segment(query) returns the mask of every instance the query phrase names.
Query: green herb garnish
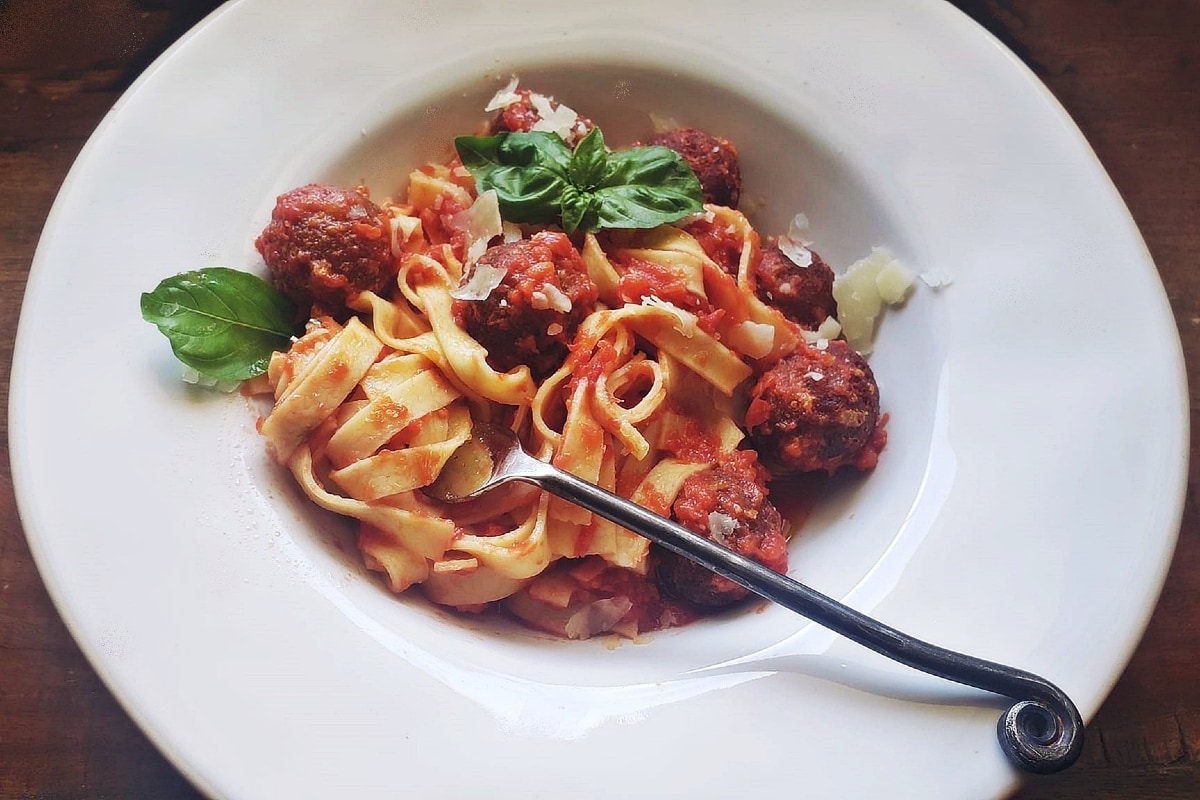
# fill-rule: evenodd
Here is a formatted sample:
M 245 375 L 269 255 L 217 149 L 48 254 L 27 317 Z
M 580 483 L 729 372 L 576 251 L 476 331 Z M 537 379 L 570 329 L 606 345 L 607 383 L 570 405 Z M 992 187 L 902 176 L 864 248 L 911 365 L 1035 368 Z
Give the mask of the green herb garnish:
M 184 273 L 162 280 L 152 292 L 142 294 L 140 305 L 143 318 L 157 326 L 170 342 L 175 356 L 186 365 L 209 377 L 221 380 L 244 380 L 264 373 L 272 352 L 287 349 L 297 328 L 294 322 L 296 311 L 292 303 L 269 283 L 252 274 L 224 267 L 208 268 Z
M 573 150 L 557 134 L 539 131 L 506 133 L 481 137 L 464 136 L 455 138 L 455 147 L 462 162 L 475 179 L 479 191 L 496 190 L 502 218 L 512 222 L 542 224 L 560 221 L 565 232 L 593 232 L 601 228 L 652 228 L 703 210 L 700 182 L 681 155 L 667 147 L 651 146 L 608 152 L 600 128 L 593 128 Z

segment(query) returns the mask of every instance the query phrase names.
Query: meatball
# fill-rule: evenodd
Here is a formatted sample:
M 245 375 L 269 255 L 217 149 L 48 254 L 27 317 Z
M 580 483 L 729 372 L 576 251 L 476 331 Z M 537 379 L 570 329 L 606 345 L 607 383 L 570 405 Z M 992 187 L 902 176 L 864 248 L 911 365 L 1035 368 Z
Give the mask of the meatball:
M 526 363 L 536 381 L 544 378 L 555 371 L 567 357 L 570 344 L 581 322 L 592 311 L 598 296 L 598 289 L 589 277 L 582 257 L 566 235 L 560 232 L 543 231 L 528 239 L 493 246 L 486 251 L 469 273 L 463 276 L 462 286 L 466 287 L 481 265 L 503 272 L 503 276 L 486 297 L 479 300 L 455 299 L 453 307 L 456 323 L 487 349 L 489 364 L 499 371 L 508 371 Z
M 740 198 L 742 187 L 742 181 L 736 147 L 729 141 L 692 128 L 677 128 L 655 135 L 649 144 L 665 146 L 679 153 L 689 165 L 700 181 L 705 202 L 735 208 Z
M 829 341 L 825 349 L 805 344 L 761 375 L 752 389 L 746 420 L 749 436 L 767 464 L 781 471 L 809 472 L 822 470 L 831 473 L 846 465 L 864 469 L 873 468 L 884 442 L 879 424 L 879 392 L 872 371 L 864 359 L 844 342 Z
M 364 190 L 309 184 L 278 196 L 270 221 L 254 243 L 265 261 L 279 290 L 298 305 L 302 313 L 328 313 L 341 318 L 348 316 L 347 301 L 361 291 L 381 292 L 393 282 L 397 273 L 397 265 L 391 250 L 388 214 L 368 198 Z
M 816 252 L 811 252 L 812 260 L 808 266 L 800 266 L 787 255 L 773 242 L 762 249 L 760 259 L 754 269 L 757 296 L 766 303 L 775 307 L 786 317 L 804 328 L 814 330 L 830 316 L 836 313 L 836 302 L 833 296 L 834 273 Z
M 780 513 L 767 498 L 766 482 L 767 474 L 752 451 L 735 451 L 722 459 L 714 468 L 692 476 L 685 481 L 672 507 L 672 515 L 680 524 L 778 572 L 786 572 L 787 552 L 784 521 Z M 699 607 L 711 609 L 727 606 L 744 598 L 750 593 L 740 585 L 664 548 L 656 548 L 655 580 L 664 592 Z
M 492 121 L 490 128 L 492 134 L 504 132 L 529 132 L 540 122 L 546 123 L 537 130 L 553 130 L 564 133 L 563 139 L 573 146 L 595 127 L 592 121 L 582 116 L 550 97 L 522 89 L 514 93 L 521 99 L 504 107 Z

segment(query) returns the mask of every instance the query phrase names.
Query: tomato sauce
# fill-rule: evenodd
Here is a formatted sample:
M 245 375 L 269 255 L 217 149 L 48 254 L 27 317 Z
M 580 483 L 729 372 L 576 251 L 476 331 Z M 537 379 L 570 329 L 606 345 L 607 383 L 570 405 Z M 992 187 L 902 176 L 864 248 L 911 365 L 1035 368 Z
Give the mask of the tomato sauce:
M 694 237 L 708 256 L 726 272 L 732 275 L 737 275 L 742 251 L 743 239 L 739 232 L 710 219 L 701 218 L 685 227 L 685 231 Z
M 686 310 L 695 311 L 708 308 L 705 299 L 696 295 L 689 290 L 685 281 L 664 266 L 636 258 L 630 258 L 620 262 L 619 268 L 622 272 L 618 285 L 618 294 L 623 302 L 637 304 L 647 297 L 653 296 Z

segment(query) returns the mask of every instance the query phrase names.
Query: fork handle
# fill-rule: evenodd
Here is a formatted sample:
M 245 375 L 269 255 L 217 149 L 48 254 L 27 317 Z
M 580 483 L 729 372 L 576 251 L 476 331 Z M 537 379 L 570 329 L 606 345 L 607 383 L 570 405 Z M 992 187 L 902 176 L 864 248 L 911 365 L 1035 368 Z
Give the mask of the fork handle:
M 1046 774 L 1063 770 L 1076 761 L 1082 748 L 1084 724 L 1076 706 L 1062 690 L 1042 677 L 1022 670 L 966 655 L 919 640 L 868 616 L 659 515 L 569 473 L 525 454 L 530 463 L 521 464 L 523 475 L 513 476 L 575 503 L 682 556 L 692 560 L 750 590 L 880 654 L 922 672 L 999 695 L 1015 701 L 1001 716 L 996 728 L 1002 750 L 1014 765 L 1028 772 Z

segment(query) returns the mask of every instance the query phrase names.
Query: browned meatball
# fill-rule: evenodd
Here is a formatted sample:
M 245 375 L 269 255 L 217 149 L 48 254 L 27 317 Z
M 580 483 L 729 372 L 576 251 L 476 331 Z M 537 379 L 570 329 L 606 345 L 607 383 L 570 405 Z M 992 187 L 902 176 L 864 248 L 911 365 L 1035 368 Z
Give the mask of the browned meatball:
M 874 466 L 885 439 L 876 435 L 879 418 L 879 391 L 871 370 L 865 360 L 844 342 L 829 341 L 825 350 L 806 344 L 762 374 L 751 391 L 751 401 L 746 414 L 746 424 L 752 441 L 767 464 L 782 471 L 806 472 L 823 470 L 830 473 L 846 465 L 867 469 Z
M 655 135 L 649 144 L 668 147 L 682 155 L 700 181 L 705 202 L 736 208 L 743 187 L 736 147 L 729 141 L 692 128 L 677 128 Z
M 783 518 L 767 497 L 766 482 L 767 474 L 751 451 L 736 451 L 727 456 L 712 469 L 694 475 L 685 482 L 672 507 L 673 516 L 680 524 L 778 572 L 787 570 L 787 546 Z M 744 598 L 750 593 L 740 585 L 664 548 L 656 548 L 655 580 L 664 592 L 702 608 L 724 607 Z
M 314 310 L 343 318 L 348 315 L 347 300 L 362 291 L 381 292 L 393 282 L 397 273 L 397 266 L 391 250 L 388 214 L 369 199 L 364 191 L 309 183 L 278 196 L 271 220 L 255 242 L 281 292 L 294 301 L 304 314 Z
M 579 325 L 595 306 L 598 289 L 589 277 L 582 257 L 566 235 L 560 232 L 543 231 L 528 239 L 492 246 L 480 257 L 478 264 L 503 270 L 503 277 L 485 298 L 480 300 L 455 299 L 452 309 L 457 323 L 488 350 L 488 364 L 500 371 L 508 371 L 522 364 L 528 365 L 534 378 L 539 380 L 554 372 L 563 362 Z M 462 285 L 470 283 L 476 265 L 471 273 L 464 275 Z
M 527 132 L 533 129 L 536 124 L 545 118 L 538 105 L 544 103 L 552 110 L 560 109 L 561 104 L 553 98 L 522 89 L 515 92 L 521 99 L 505 107 L 493 118 L 490 128 L 492 134 L 504 132 Z M 569 144 L 574 145 L 595 127 L 592 121 L 581 115 L 576 114 L 574 122 L 570 128 L 569 135 L 563 137 Z M 535 105 L 535 97 L 539 101 Z
M 817 253 L 811 251 L 812 262 L 803 268 L 782 252 L 774 242 L 762 248 L 760 259 L 754 269 L 756 280 L 756 294 L 762 300 L 778 309 L 789 319 L 807 329 L 814 330 L 830 316 L 836 313 L 836 302 L 833 296 L 834 273 Z

